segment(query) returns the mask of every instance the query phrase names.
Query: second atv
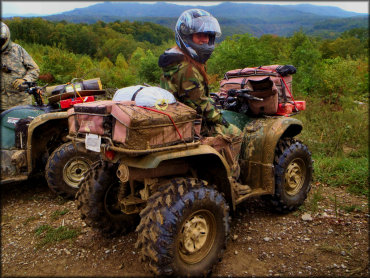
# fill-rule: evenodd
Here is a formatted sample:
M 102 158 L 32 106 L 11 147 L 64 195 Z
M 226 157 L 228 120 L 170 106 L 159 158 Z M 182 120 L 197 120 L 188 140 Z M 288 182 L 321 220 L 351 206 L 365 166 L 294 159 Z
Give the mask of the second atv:
M 74 145 L 67 140 L 68 130 L 68 120 L 67 109 L 74 103 L 93 100 L 95 95 L 100 95 L 106 93 L 99 87 L 94 86 L 94 90 L 65 91 L 66 85 L 60 85 L 52 96 L 49 97 L 46 105 L 43 98 L 45 87 L 40 87 L 34 82 L 24 82 L 22 86 L 24 91 L 32 95 L 35 101 L 35 105 L 24 105 L 11 108 L 1 113 L 1 184 L 12 183 L 26 180 L 33 175 L 45 173 L 48 184 L 52 191 L 64 197 L 73 197 L 77 191 L 79 182 L 83 179 L 83 175 L 90 167 L 93 162 L 99 159 L 99 155 L 93 152 L 87 151 L 82 144 Z M 95 80 L 85 81 L 85 85 L 99 82 Z

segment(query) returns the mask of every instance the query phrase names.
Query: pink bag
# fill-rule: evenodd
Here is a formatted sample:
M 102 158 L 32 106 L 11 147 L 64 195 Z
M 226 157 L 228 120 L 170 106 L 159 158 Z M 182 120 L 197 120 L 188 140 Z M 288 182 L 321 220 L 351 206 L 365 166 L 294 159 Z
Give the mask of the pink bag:
M 263 98 L 263 101 L 248 100 L 249 107 L 253 114 L 263 114 L 272 115 L 277 113 L 279 103 L 291 102 L 292 84 L 292 75 L 288 75 L 283 78 L 274 70 L 280 65 L 271 65 L 269 66 L 263 66 L 256 68 L 248 68 L 232 70 L 225 73 L 224 77 L 220 84 L 220 93 L 227 93 L 228 90 L 233 89 L 249 89 L 251 95 L 261 98 Z
M 99 101 L 77 104 L 72 108 L 67 111 L 68 115 L 69 129 L 70 134 L 83 133 L 90 133 L 94 134 L 111 136 L 112 132 L 113 117 L 111 116 L 112 106 L 117 103 L 121 103 L 127 105 L 133 105 L 136 103 L 132 101 L 119 101 L 103 100 Z

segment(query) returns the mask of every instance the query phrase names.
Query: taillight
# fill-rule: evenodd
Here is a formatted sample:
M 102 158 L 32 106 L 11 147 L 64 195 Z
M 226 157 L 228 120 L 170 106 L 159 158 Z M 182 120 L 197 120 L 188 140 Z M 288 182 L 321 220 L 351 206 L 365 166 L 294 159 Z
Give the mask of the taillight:
M 105 152 L 105 157 L 110 160 L 113 160 L 115 156 L 115 152 L 113 151 L 108 151 L 110 150 L 106 151 Z

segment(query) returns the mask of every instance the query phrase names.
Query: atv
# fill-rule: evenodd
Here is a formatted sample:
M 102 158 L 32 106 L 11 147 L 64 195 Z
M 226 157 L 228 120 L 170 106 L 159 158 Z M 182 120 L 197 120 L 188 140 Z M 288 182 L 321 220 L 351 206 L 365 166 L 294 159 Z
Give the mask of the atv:
M 241 203 L 253 197 L 260 196 L 268 200 L 277 211 L 288 212 L 295 210 L 304 202 L 311 187 L 313 165 L 311 154 L 306 145 L 294 138 L 302 129 L 302 123 L 293 117 L 277 116 L 251 116 L 244 110 L 248 99 L 259 100 L 246 90 L 233 90 L 233 97 L 217 97 L 218 104 L 224 108 L 223 113 L 228 122 L 236 125 L 243 130 L 242 146 L 239 158 L 241 183 L 251 188 L 251 192 L 241 192 L 235 189 L 237 185 L 231 175 L 231 168 L 222 154 L 209 145 L 203 144 L 197 139 L 192 142 L 154 149 L 134 150 L 118 146 L 109 138 L 101 137 L 99 143 L 102 160 L 95 163 L 87 173 L 76 196 L 76 202 L 82 218 L 88 225 L 102 232 L 116 235 L 128 232 L 136 227 L 138 235 L 136 247 L 141 249 L 141 257 L 156 275 L 196 276 L 209 274 L 214 266 L 221 260 L 226 245 L 230 222 L 230 211 L 234 212 Z M 67 135 L 75 144 L 85 144 L 88 134 L 79 133 Z
M 75 92 L 64 92 L 50 96 L 48 100 L 48 104 L 44 104 L 43 96 L 46 90 L 46 86 L 40 87 L 34 82 L 23 82 L 22 89 L 33 96 L 36 105 L 25 105 L 13 107 L 1 113 L 1 184 L 19 182 L 44 172 L 49 186 L 52 191 L 64 197 L 73 197 L 78 189 L 78 185 L 84 174 L 99 157 L 96 153 L 88 151 L 80 144 L 74 145 L 67 140 L 68 130 L 68 119 L 67 110 L 74 101 L 79 102 L 86 99 L 93 100 L 93 96 L 104 94 L 104 90 L 78 90 L 79 99 Z

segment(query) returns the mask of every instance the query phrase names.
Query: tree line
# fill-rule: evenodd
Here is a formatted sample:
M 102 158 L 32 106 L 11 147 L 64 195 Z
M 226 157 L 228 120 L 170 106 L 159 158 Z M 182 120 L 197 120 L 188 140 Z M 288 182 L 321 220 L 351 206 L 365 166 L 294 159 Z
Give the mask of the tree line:
M 52 76 L 51 82 L 55 84 L 68 82 L 75 77 L 86 78 L 101 77 L 104 87 L 119 88 L 139 83 L 158 84 L 161 72 L 157 64 L 159 55 L 166 49 L 175 45 L 174 32 L 168 28 L 150 22 L 122 22 L 118 21 L 107 23 L 100 21 L 93 24 L 58 22 L 53 22 L 38 18 L 16 18 L 6 21 L 11 31 L 12 38 L 21 43 L 39 65 L 42 75 Z M 217 45 L 213 54 L 207 64 L 212 89 L 216 91 L 219 82 L 225 72 L 232 69 L 273 64 L 293 64 L 297 69 L 297 73 L 294 77 L 294 92 L 303 95 L 317 96 L 331 103 L 338 103 L 345 97 L 357 98 L 359 100 L 367 99 L 368 87 L 368 28 L 355 28 L 344 32 L 337 39 L 327 39 L 306 35 L 302 30 L 289 37 L 284 37 L 266 34 L 258 38 L 247 33 L 227 37 Z

